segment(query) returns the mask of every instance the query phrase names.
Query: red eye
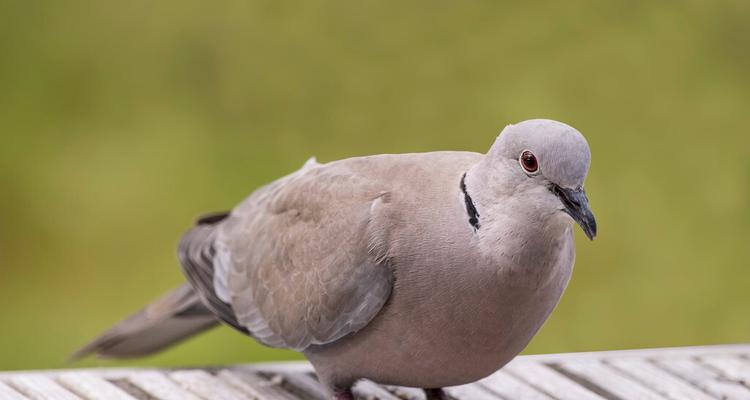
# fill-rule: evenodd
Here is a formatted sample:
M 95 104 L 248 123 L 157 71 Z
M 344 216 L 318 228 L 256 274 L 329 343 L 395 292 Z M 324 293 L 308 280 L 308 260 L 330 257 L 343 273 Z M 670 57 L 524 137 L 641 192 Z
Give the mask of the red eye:
M 538 171 L 538 162 L 536 156 L 530 151 L 526 150 L 519 156 L 519 161 L 524 170 L 529 173 L 534 173 Z

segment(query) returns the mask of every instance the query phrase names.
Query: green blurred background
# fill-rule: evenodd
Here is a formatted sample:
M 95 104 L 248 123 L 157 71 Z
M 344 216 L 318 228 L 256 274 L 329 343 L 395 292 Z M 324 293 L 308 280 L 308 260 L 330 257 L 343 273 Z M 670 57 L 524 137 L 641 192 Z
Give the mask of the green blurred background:
M 326 2 L 72 1 L 0 1 L 0 369 L 59 368 L 73 349 L 182 280 L 173 250 L 180 235 L 199 213 L 229 208 L 258 186 L 295 169 L 313 154 L 323 161 L 365 154 L 447 149 L 485 151 L 505 124 L 535 117 L 555 118 L 573 125 L 587 136 L 594 156 L 587 188 L 600 225 L 600 237 L 590 243 L 578 232 L 578 260 L 572 283 L 558 308 L 526 353 L 750 342 L 750 156 L 750 138 L 746 129 L 750 106 L 750 3 L 745 1 L 637 2 L 424 2 L 334 1 Z M 89 360 L 74 365 L 196 365 L 299 358 L 294 353 L 264 348 L 225 327 L 156 356 L 127 363 Z

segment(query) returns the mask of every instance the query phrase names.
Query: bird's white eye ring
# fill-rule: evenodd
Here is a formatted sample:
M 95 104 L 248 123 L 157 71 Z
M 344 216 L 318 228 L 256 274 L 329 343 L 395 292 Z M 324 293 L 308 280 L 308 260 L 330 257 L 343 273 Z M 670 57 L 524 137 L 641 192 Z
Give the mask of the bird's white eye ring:
M 527 173 L 532 174 L 538 172 L 538 162 L 536 156 L 532 152 L 528 150 L 524 150 L 519 157 L 519 162 L 521 166 Z

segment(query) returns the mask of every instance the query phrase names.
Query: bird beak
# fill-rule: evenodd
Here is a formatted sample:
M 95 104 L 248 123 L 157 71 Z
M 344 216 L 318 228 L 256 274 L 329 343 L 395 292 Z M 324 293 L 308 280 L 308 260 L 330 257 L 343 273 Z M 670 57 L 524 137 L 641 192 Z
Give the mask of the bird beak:
M 596 235 L 597 229 L 596 220 L 590 208 L 587 196 L 583 188 L 573 189 L 564 188 L 557 185 L 553 184 L 551 190 L 560 200 L 564 207 L 563 211 L 570 215 L 576 223 L 578 223 L 587 237 L 592 241 Z

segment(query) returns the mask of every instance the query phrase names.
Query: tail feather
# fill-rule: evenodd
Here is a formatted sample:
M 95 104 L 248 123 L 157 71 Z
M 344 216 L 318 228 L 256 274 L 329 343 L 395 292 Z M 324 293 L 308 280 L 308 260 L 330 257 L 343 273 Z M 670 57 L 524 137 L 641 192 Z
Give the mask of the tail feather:
M 180 341 L 218 325 L 218 321 L 214 316 L 203 304 L 196 293 L 189 284 L 185 284 L 168 293 L 129 317 L 120 322 L 85 346 L 76 351 L 69 359 L 74 360 L 80 359 L 92 354 L 105 358 L 126 358 L 144 356 L 164 349 Z

